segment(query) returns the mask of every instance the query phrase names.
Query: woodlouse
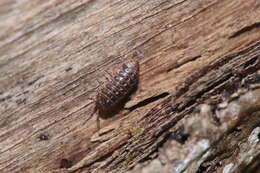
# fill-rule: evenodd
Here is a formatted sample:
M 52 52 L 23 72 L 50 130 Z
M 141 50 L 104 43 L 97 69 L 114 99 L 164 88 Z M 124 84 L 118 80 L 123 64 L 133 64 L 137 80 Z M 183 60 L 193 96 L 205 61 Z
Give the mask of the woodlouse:
M 87 119 L 91 118 L 98 110 L 98 114 L 108 114 L 115 111 L 116 110 L 122 105 L 122 103 L 128 99 L 130 95 L 137 86 L 138 82 L 139 68 L 139 62 L 135 60 L 131 59 L 131 60 L 124 63 L 122 63 L 121 67 L 118 69 L 114 75 L 107 72 L 109 74 L 110 78 L 106 78 L 107 82 L 98 87 L 98 90 L 96 96 L 92 98 L 90 98 L 95 105 L 94 109 L 89 118 Z M 98 119 L 96 120 L 99 120 L 99 116 L 97 117 Z M 99 127 L 99 121 L 98 123 L 98 129 Z

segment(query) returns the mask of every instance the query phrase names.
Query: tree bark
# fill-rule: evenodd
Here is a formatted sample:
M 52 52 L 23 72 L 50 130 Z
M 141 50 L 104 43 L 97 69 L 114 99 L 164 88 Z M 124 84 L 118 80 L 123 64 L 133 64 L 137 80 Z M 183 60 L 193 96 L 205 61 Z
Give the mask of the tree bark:
M 1 0 L 0 6 L 0 88 L 0 172 L 127 172 L 232 172 L 259 171 L 260 151 L 259 147 L 260 119 L 260 0 L 139 0 L 134 1 L 120 0 L 111 1 L 101 0 L 61 1 L 23 0 L 25 1 Z M 97 81 L 105 82 L 105 70 L 112 72 L 131 57 L 135 50 L 139 52 L 138 60 L 140 64 L 139 84 L 136 91 L 125 104 L 124 108 L 112 116 L 101 119 L 101 129 L 97 129 L 96 120 L 97 114 L 87 121 L 95 106 L 88 100 L 96 94 Z

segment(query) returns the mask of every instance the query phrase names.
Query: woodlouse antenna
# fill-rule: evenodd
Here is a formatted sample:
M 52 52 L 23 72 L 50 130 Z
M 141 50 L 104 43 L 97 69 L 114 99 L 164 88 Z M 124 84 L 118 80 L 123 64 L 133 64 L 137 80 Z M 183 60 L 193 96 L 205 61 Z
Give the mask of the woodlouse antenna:
M 94 107 L 92 112 L 84 122 L 83 124 L 86 124 L 87 121 L 92 118 L 94 114 L 98 111 L 97 106 Z M 100 120 L 98 115 L 96 120 L 97 124 L 97 128 L 99 131 L 100 127 Z M 93 100 L 91 102 L 86 105 L 86 107 L 93 103 L 97 103 L 96 102 L 95 98 L 89 98 L 89 100 Z
M 90 105 L 94 103 L 95 105 L 96 101 L 96 98 L 94 97 L 90 97 L 86 99 L 91 101 L 86 105 L 83 107 L 88 107 Z M 95 90 L 101 86 L 102 85 L 100 81 L 98 80 L 97 79 L 98 85 L 97 86 L 92 88 L 86 91 L 88 92 L 86 93 L 91 92 Z M 96 113 L 97 109 L 97 107 L 95 106 L 92 112 L 88 118 L 84 121 L 84 124 Z
M 84 124 L 96 113 L 97 109 L 96 105 L 93 109 L 92 113 L 90 114 L 84 122 L 83 124 Z M 87 107 L 92 104 L 95 103 L 95 99 L 91 98 L 89 98 L 89 100 L 93 100 L 84 107 Z
M 86 93 L 92 92 L 93 91 L 100 87 L 102 84 L 101 85 L 100 81 L 97 80 L 98 84 L 98 85 L 94 87 L 87 90 Z
M 95 106 L 92 112 L 89 116 L 84 122 L 85 125 L 87 121 L 91 119 L 90 118 L 94 117 L 93 116 L 97 111 L 97 107 Z

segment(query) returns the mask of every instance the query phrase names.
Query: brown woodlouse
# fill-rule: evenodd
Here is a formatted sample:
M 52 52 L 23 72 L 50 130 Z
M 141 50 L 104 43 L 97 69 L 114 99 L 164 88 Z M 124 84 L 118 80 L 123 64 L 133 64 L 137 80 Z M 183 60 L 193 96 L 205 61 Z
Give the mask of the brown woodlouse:
M 113 75 L 107 72 L 109 74 L 110 78 L 106 78 L 107 82 L 98 87 L 98 90 L 96 96 L 92 98 L 90 98 L 95 105 L 94 109 L 89 118 L 88 119 L 92 117 L 97 111 L 99 114 L 97 118 L 98 124 L 98 128 L 100 128 L 99 125 L 99 116 L 101 114 L 108 114 L 115 111 L 116 110 L 122 105 L 122 102 L 126 101 L 135 88 L 137 87 L 139 74 L 139 62 L 136 60 L 131 59 L 131 60 L 124 63 L 121 66 L 117 72 Z

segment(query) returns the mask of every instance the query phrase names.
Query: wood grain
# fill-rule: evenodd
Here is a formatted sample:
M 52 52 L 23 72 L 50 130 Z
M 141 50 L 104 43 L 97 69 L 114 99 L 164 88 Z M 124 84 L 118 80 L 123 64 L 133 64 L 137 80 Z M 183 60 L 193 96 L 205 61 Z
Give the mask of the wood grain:
M 63 1 L 59 0 L 47 1 L 37 0 L 33 1 L 27 0 L 20 1 L 8 0 L 1 0 L 0 6 L 0 73 L 0 172 L 56 172 L 67 171 L 63 167 L 71 167 L 71 171 L 78 169 L 79 172 L 107 172 L 112 170 L 123 171 L 131 167 L 157 149 L 160 143 L 165 139 L 166 131 L 182 119 L 200 103 L 224 90 L 227 83 L 236 83 L 232 80 L 241 70 L 244 75 L 238 80 L 247 79 L 259 69 L 260 43 L 260 3 L 256 0 L 138 0 L 134 1 L 120 0 L 109 1 L 99 0 Z M 101 121 L 101 130 L 97 131 L 95 117 L 85 122 L 93 108 L 87 99 L 96 93 L 90 89 L 98 85 L 97 80 L 105 81 L 104 70 L 112 70 L 126 59 L 130 58 L 135 50 L 141 51 L 144 56 L 140 58 L 140 82 L 137 90 L 126 104 L 127 110 L 123 110 L 112 117 Z M 133 133 L 145 133 L 142 140 L 134 138 Z M 48 140 L 41 140 L 42 135 L 46 136 Z M 61 164 L 61 160 L 65 161 L 65 165 Z M 163 123 L 167 128 L 162 127 Z

